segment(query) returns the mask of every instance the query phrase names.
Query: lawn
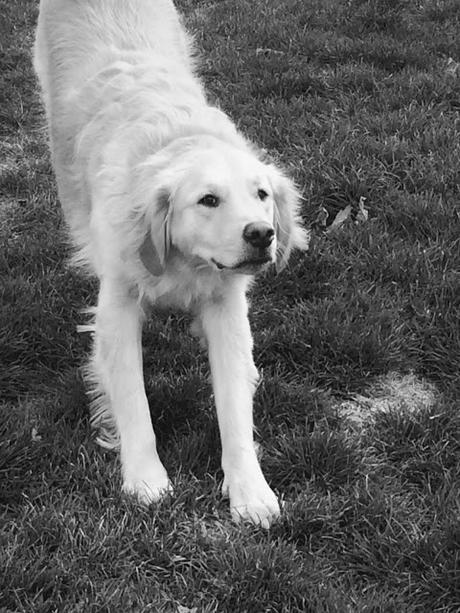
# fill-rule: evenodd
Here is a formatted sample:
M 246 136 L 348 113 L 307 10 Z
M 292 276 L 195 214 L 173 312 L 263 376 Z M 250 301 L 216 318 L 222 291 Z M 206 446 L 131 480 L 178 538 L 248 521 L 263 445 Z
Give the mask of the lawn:
M 312 229 L 311 247 L 278 276 L 271 272 L 260 279 L 251 296 L 256 363 L 264 377 L 255 399 L 255 420 L 265 476 L 284 502 L 283 517 L 269 530 L 232 524 L 227 502 L 221 498 L 220 446 L 205 356 L 188 332 L 188 317 L 180 313 L 156 313 L 147 323 L 144 336 L 145 379 L 161 455 L 174 483 L 174 495 L 147 509 L 121 495 L 117 456 L 96 446 L 88 422 L 88 403 L 79 371 L 91 346 L 88 335 L 76 332 L 85 319 L 81 309 L 95 303 L 96 284 L 68 266 L 69 249 L 46 144 L 44 119 L 31 66 L 30 51 L 38 8 L 36 0 L 2 0 L 0 11 L 0 612 L 285 612 L 454 612 L 460 610 L 460 304 L 460 6 L 457 0 L 180 0 L 178 4 L 196 38 L 201 57 L 201 73 L 212 98 L 233 117 L 242 130 L 289 170 L 302 190 L 304 223 Z

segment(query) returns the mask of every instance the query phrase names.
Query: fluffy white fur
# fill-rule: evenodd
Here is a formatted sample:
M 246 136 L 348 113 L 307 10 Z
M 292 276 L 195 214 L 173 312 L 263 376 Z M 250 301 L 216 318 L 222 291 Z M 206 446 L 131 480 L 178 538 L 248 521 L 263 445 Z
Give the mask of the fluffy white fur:
M 199 79 L 194 73 L 190 43 L 171 0 L 41 0 L 34 55 L 35 66 L 41 85 L 49 126 L 52 156 L 61 202 L 76 250 L 76 260 L 98 275 L 100 286 L 94 321 L 94 352 L 88 368 L 93 421 L 100 428 L 100 443 L 110 446 L 120 445 L 124 490 L 147 502 L 156 500 L 171 488 L 168 477 L 158 456 L 143 380 L 141 338 L 144 313 L 150 303 L 188 309 L 194 316 L 193 328 L 207 344 L 222 445 L 223 489 L 228 492 L 233 518 L 247 519 L 265 526 L 280 513 L 278 502 L 260 470 L 253 443 L 252 398 L 258 376 L 253 360 L 246 293 L 253 276 L 269 261 L 284 266 L 292 248 L 307 248 L 307 235 L 298 222 L 298 195 L 292 183 L 278 168 L 264 163 L 223 112 L 208 104 Z M 264 245 L 256 244 L 258 235 L 266 238 Z

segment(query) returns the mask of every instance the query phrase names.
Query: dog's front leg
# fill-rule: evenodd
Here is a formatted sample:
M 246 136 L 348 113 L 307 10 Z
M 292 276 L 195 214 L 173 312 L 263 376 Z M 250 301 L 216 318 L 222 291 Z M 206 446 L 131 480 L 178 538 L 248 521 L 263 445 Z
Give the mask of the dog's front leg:
M 279 515 L 279 506 L 275 495 L 268 485 L 261 471 L 254 447 L 253 434 L 252 400 L 258 376 L 252 357 L 252 340 L 247 313 L 248 309 L 244 292 L 235 290 L 220 301 L 207 303 L 202 310 L 201 316 L 203 330 L 207 340 L 212 379 L 222 445 L 222 465 L 224 473 L 223 491 L 229 493 L 232 516 L 235 520 L 247 519 L 268 528 L 273 519 Z
M 102 278 L 101 283 L 95 325 L 95 343 L 92 364 L 93 376 L 108 405 L 105 410 L 110 412 L 115 421 L 120 439 L 120 449 L 124 491 L 136 495 L 141 501 L 146 503 L 159 499 L 170 487 L 166 471 L 159 458 L 147 400 L 144 387 L 142 367 L 142 332 L 143 310 L 137 298 L 122 280 Z

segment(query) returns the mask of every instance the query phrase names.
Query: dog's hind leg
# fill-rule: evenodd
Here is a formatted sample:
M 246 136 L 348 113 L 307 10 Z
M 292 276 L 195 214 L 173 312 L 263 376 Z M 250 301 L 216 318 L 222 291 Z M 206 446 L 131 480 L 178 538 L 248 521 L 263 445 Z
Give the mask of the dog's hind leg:
M 104 423 L 104 413 L 110 410 L 119 438 L 124 491 L 135 495 L 142 501 L 147 503 L 158 499 L 171 488 L 166 471 L 159 458 L 144 386 L 142 366 L 142 333 L 143 309 L 137 296 L 121 279 L 102 277 L 95 320 L 94 352 L 91 364 L 91 376 L 102 395 L 102 401 L 95 405 L 94 421 Z

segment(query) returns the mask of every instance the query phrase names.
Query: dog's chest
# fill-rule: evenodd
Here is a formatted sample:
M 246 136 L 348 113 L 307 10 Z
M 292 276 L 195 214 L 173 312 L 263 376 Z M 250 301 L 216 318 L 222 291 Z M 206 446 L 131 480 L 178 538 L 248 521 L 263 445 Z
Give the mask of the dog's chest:
M 150 302 L 162 308 L 173 307 L 188 311 L 205 302 L 218 299 L 224 293 L 225 282 L 221 275 L 209 269 L 205 270 L 196 270 L 187 267 L 165 272 L 163 276 L 156 278 L 151 278 L 145 289 L 144 293 Z

